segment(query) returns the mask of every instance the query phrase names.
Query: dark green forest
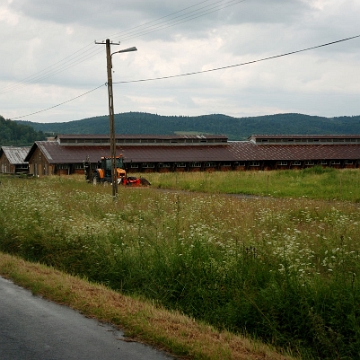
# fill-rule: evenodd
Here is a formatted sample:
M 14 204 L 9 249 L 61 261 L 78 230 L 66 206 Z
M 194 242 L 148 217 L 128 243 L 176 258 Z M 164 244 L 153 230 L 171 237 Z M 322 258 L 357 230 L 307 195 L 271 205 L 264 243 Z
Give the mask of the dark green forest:
M 20 124 L 16 122 L 11 120 L 7 120 L 0 116 L 0 146 L 27 146 L 31 145 L 36 141 L 45 140 L 45 136 L 43 132 L 35 130 L 32 126 L 24 124 Z
M 301 134 L 360 134 L 360 116 L 330 118 L 291 113 L 264 116 L 236 118 L 220 114 L 206 115 L 193 117 L 187 116 L 162 116 L 153 114 L 136 112 L 115 114 L 115 129 L 117 134 L 143 134 L 170 135 L 182 133 L 193 134 L 208 134 L 225 135 L 231 140 L 244 140 L 255 134 Z M 18 121 L 18 123 L 30 125 L 37 131 L 54 134 L 109 134 L 109 116 L 100 116 L 91 118 L 60 123 L 40 123 L 24 121 Z

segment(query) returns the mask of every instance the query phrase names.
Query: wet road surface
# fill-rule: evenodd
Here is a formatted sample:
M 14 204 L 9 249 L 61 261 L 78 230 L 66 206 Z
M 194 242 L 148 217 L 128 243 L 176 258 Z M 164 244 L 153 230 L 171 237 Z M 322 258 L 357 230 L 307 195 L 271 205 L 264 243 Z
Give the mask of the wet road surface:
M 1 277 L 0 278 L 0 360 L 106 360 L 110 359 L 129 360 L 168 360 L 173 359 L 163 353 L 141 344 L 134 342 L 127 342 L 123 340 L 123 333 L 110 326 L 85 317 L 70 308 L 53 303 L 33 295 L 28 291 Z

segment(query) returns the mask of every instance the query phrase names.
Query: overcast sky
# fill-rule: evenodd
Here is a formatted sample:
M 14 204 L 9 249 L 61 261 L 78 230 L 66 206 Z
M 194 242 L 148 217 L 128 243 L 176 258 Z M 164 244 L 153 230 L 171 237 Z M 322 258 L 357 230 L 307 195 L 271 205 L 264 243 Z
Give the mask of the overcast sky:
M 115 113 L 134 111 L 154 113 L 161 115 L 187 115 L 192 116 L 219 113 L 236 117 L 267 115 L 281 113 L 299 113 L 329 117 L 360 115 L 360 38 L 271 60 L 209 72 L 208 70 L 254 61 L 360 35 L 360 0 L 197 0 L 169 1 L 137 0 L 0 0 L 0 114 L 7 119 L 20 119 L 38 122 L 63 122 L 108 114 L 107 74 L 105 45 L 94 44 L 109 39 L 122 44 L 110 47 L 113 52 L 136 45 L 138 51 L 112 55 Z M 197 75 L 172 77 L 193 72 L 203 72 Z M 137 81 L 163 77 L 171 78 L 159 80 Z

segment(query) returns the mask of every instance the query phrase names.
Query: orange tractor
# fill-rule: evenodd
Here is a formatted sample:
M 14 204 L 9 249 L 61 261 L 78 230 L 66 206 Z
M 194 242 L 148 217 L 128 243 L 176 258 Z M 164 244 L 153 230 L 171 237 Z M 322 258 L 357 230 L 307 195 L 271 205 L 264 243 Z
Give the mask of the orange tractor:
M 96 169 L 92 171 L 91 166 L 89 159 L 84 162 L 84 167 L 85 177 L 87 182 L 91 182 L 95 185 L 99 183 L 112 183 L 111 169 L 112 167 L 112 157 L 101 157 L 101 159 L 98 163 Z M 123 160 L 122 156 L 117 156 L 115 159 L 116 181 L 119 184 L 130 186 L 147 186 L 151 183 L 146 179 L 142 177 L 138 178 L 134 177 L 128 177 L 126 172 L 123 167 Z

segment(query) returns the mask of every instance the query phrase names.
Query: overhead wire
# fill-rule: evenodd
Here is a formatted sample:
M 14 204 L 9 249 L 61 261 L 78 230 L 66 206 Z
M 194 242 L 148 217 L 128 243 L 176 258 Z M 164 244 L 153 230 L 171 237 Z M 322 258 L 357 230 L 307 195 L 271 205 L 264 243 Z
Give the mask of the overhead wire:
M 84 49 L 88 48 L 90 44 L 79 50 L 72 54 L 47 67 L 40 71 L 34 74 L 24 78 L 14 84 L 8 85 L 0 89 L 0 93 L 6 92 L 25 85 L 32 82 L 42 80 L 48 77 L 53 75 L 57 70 L 56 70 L 58 66 L 64 67 L 66 65 L 58 65 L 60 64 L 65 63 L 72 61 L 76 61 L 72 59 L 77 54 L 81 52 L 83 57 L 88 51 L 94 51 L 94 49 L 84 50 Z
M 168 79 L 173 78 L 182 77 L 200 74 L 212 72 L 220 70 L 223 70 L 231 68 L 239 67 L 256 63 L 279 58 L 299 53 L 316 49 L 328 46 L 347 41 L 355 39 L 360 37 L 360 35 L 356 35 L 351 37 L 345 38 L 327 43 L 310 47 L 305 48 L 281 54 L 266 57 L 259 59 L 241 63 L 229 65 L 224 66 L 210 69 L 193 72 L 179 74 L 160 77 L 151 78 L 128 81 L 113 82 L 113 84 L 122 84 L 143 82 Z
M 107 84 L 103 84 L 98 86 L 97 87 L 90 90 L 75 97 L 60 103 L 52 106 L 45 109 L 41 110 L 25 115 L 14 118 L 13 120 L 17 120 L 22 118 L 34 115 L 39 113 L 48 111 L 55 108 L 67 103 L 71 102 L 92 92 L 93 92 L 106 85 Z
M 211 0 L 206 0 L 193 5 L 161 17 L 157 19 L 135 27 L 125 32 L 116 33 L 111 36 L 121 35 L 125 36 L 125 41 L 146 35 L 155 31 L 161 30 L 208 14 L 245 1 L 246 0 L 232 0 L 224 5 L 220 5 L 227 1 L 221 0 L 190 11 L 186 11 L 195 8 Z M 0 93 L 8 92 L 25 86 L 30 83 L 38 82 L 63 72 L 76 65 L 78 65 L 102 52 L 100 49 L 88 49 L 88 47 L 94 43 L 91 43 L 72 54 L 36 73 L 25 78 L 18 82 L 6 86 L 0 89 Z M 151 28 L 161 21 L 172 17 L 177 14 L 186 12 L 185 14 L 178 16 L 166 21 L 154 28 Z M 141 29 L 140 32 L 134 33 L 135 29 Z M 180 19 L 174 23 L 174 19 Z M 198 13 L 201 10 L 205 11 Z
M 195 75 L 228 69 L 238 67 L 249 65 L 260 62 L 271 60 L 288 56 L 303 52 L 309 51 L 329 46 L 348 41 L 353 40 L 360 37 L 360 35 L 353 36 L 341 39 L 318 45 L 296 50 L 281 54 L 266 57 L 259 59 L 246 62 L 219 67 L 206 70 L 191 72 L 186 73 L 153 78 L 141 79 L 130 81 L 113 82 L 113 84 L 123 84 L 136 83 L 168 79 Z M 48 108 L 29 114 L 18 117 L 15 119 L 19 119 L 43 112 L 47 111 L 54 108 L 69 102 L 73 101 L 94 91 L 107 84 L 103 84 L 89 91 L 78 96 Z
M 246 0 L 232 0 L 224 5 L 215 5 L 212 7 L 207 6 L 193 11 L 193 13 L 189 15 L 185 16 L 178 16 L 172 19 L 173 22 L 169 22 L 168 24 L 161 24 L 153 28 L 149 27 L 145 32 L 141 31 L 133 33 L 129 32 L 127 35 L 126 33 L 122 36 L 122 40 L 127 40 L 147 35 L 151 33 L 159 30 L 163 30 L 178 24 L 193 20 L 202 16 L 225 9 L 226 8 L 243 2 Z M 200 11 L 205 8 L 208 8 L 204 11 Z M 217 3 L 221 3 L 224 1 L 220 1 Z M 179 18 L 179 20 L 175 20 Z
M 152 26 L 149 24 L 155 24 L 161 20 L 172 16 L 173 15 L 183 12 L 191 8 L 195 7 L 199 5 L 211 1 L 209 0 L 205 0 L 201 2 L 187 7 L 169 14 L 167 15 L 165 15 L 157 19 L 149 21 L 140 25 L 136 26 L 131 29 L 124 32 L 118 32 L 111 35 L 110 37 L 119 36 L 119 35 L 123 36 L 128 34 L 128 33 L 142 27 L 148 28 L 146 27 Z M 222 1 L 224 0 L 220 0 Z

